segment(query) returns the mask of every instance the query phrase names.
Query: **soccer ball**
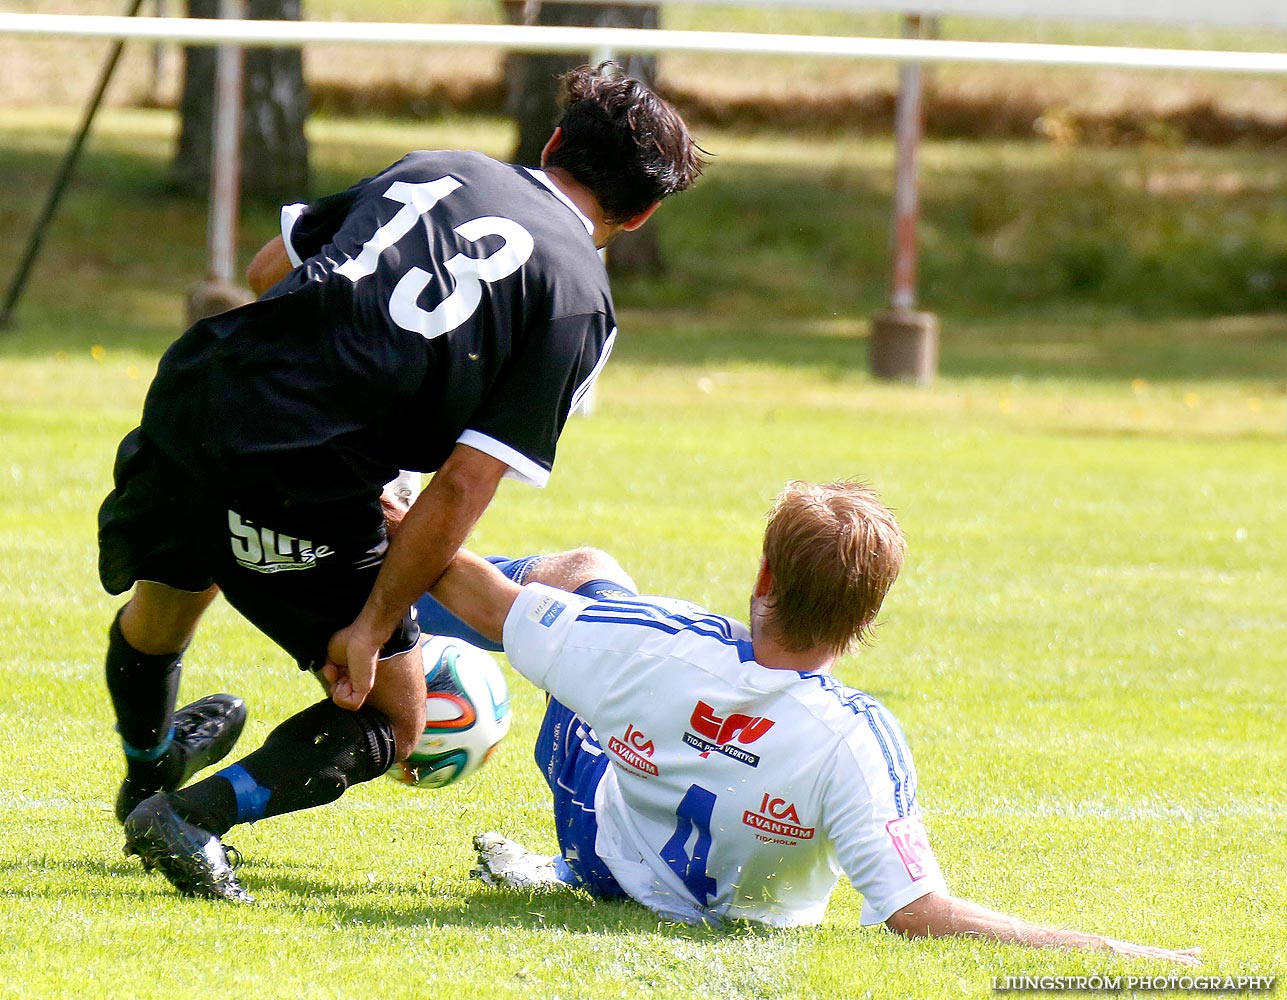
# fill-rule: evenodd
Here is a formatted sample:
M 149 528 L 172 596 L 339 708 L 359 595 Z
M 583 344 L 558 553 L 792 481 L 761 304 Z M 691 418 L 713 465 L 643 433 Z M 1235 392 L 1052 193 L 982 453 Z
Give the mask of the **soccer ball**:
M 458 781 L 478 770 L 491 756 L 510 728 L 511 716 L 507 683 L 499 665 L 488 652 L 461 640 L 446 636 L 430 635 L 422 638 L 421 649 L 425 672 L 427 719 L 423 734 L 408 759 L 393 766 L 387 773 L 398 782 L 423 789 L 439 788 Z

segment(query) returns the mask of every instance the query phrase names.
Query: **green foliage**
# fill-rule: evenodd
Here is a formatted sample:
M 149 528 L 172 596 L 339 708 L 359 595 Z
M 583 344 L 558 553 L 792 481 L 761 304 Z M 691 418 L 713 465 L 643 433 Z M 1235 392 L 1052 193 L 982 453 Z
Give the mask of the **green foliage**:
M 1284 182 L 1276 159 L 1251 153 L 1117 152 L 932 146 L 927 150 L 925 300 L 944 316 L 942 378 L 929 390 L 876 383 L 865 375 L 865 318 L 883 302 L 888 148 L 852 140 L 798 142 L 713 136 L 710 176 L 659 216 L 670 274 L 620 287 L 622 339 L 591 418 L 571 422 L 548 490 L 506 487 L 472 539 L 479 551 L 516 554 L 590 543 L 613 550 L 644 587 L 743 615 L 766 505 L 786 478 L 865 477 L 897 511 L 910 539 L 909 561 L 884 610 L 875 645 L 841 663 L 842 678 L 881 697 L 901 720 L 916 754 L 929 831 L 953 888 L 964 897 L 1035 920 L 1172 946 L 1202 945 L 1208 973 L 1278 973 L 1287 926 L 1280 903 L 1287 852 L 1283 609 L 1287 605 L 1282 288 L 1257 301 L 1234 294 L 1240 269 L 1280 272 L 1285 237 L 1267 201 Z M 462 786 L 428 794 L 377 780 L 323 809 L 232 831 L 256 905 L 244 909 L 184 900 L 123 856 L 111 808 L 120 766 L 101 674 L 103 639 L 114 605 L 95 581 L 94 509 L 109 485 L 112 449 L 134 422 L 156 357 L 176 332 L 184 289 L 200 277 L 205 213 L 160 189 L 166 117 L 111 114 L 49 239 L 17 326 L 0 334 L 0 555 L 3 565 L 0 725 L 9 738 L 0 817 L 0 997 L 533 997 L 784 998 L 989 996 L 994 975 L 1165 972 L 1088 953 L 1041 953 L 965 940 L 907 942 L 860 924 L 860 898 L 840 885 L 823 927 L 782 932 L 690 929 L 660 923 L 635 905 L 491 891 L 467 879 L 470 835 L 496 828 L 536 846 L 553 846 L 547 795 L 529 758 L 541 698 L 511 673 L 517 725 L 494 763 Z M 271 645 L 220 603 L 190 651 L 182 697 L 232 689 L 252 706 L 245 748 L 318 694 Z M 502 153 L 509 137 L 497 123 L 431 123 L 416 130 L 325 120 L 313 123 L 323 187 L 345 183 L 415 145 L 474 145 Z M 6 275 L 71 116 L 10 115 L 0 127 L 0 272 Z M 246 206 L 242 235 L 248 251 L 274 231 L 270 207 Z M 1144 177 L 1182 178 L 1193 195 L 1169 195 Z M 1245 241 L 1228 265 L 1230 233 Z
M 922 158 L 920 294 L 926 306 L 949 317 L 967 319 L 1024 315 L 1051 320 L 1201 317 L 1287 311 L 1287 217 L 1276 209 L 1287 186 L 1287 169 L 1278 157 L 1251 152 L 1184 149 L 1111 150 L 1008 144 L 928 144 Z M 701 305 L 723 313 L 751 295 L 774 303 L 774 316 L 869 315 L 886 297 L 892 151 L 886 144 L 849 138 L 790 141 L 720 137 L 712 143 L 718 155 L 709 179 L 690 195 L 690 211 L 670 213 L 662 228 L 682 266 L 644 300 L 648 306 Z
M 1139 316 L 1215 315 L 1287 309 L 1287 224 L 1272 207 L 1281 197 L 1287 175 L 1268 159 L 1229 157 L 1207 150 L 1154 147 L 1142 150 L 1014 149 L 987 163 L 966 152 L 964 164 L 934 156 L 928 169 L 943 185 L 931 187 L 924 210 L 928 225 L 925 288 L 943 290 L 972 311 L 989 312 L 1000 296 L 1035 306 L 1046 303 L 1098 307 L 1102 303 Z M 975 280 L 970 297 L 950 284 L 963 263 L 952 258 L 959 247 Z M 968 244 L 953 229 L 958 225 L 970 233 Z

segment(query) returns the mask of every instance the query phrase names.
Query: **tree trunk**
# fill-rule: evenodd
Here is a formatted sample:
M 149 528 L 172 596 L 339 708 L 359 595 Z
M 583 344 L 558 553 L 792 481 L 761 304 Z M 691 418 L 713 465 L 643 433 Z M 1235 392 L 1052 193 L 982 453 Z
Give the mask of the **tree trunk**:
M 243 110 L 241 192 L 280 200 L 305 197 L 309 186 L 308 146 L 304 131 L 310 101 L 303 74 L 302 53 L 298 47 L 250 48 L 245 52 L 245 85 Z M 203 197 L 209 192 L 217 50 L 208 46 L 185 46 L 185 69 L 181 105 L 181 131 L 170 173 L 171 181 L 181 192 Z M 300 20 L 300 0 L 247 0 L 247 17 L 256 19 Z M 188 0 L 189 15 L 195 17 L 218 17 L 219 0 Z
M 507 108 L 516 121 L 519 135 L 513 161 L 528 166 L 539 166 L 540 155 L 557 122 L 558 76 L 591 60 L 589 53 L 559 54 L 512 54 L 506 58 Z M 540 0 L 502 0 L 507 20 L 512 23 L 571 26 L 658 28 L 659 6 L 544 2 Z M 609 270 L 616 274 L 657 273 L 663 268 L 655 218 L 636 232 L 620 234 L 608 253 Z M 656 79 L 656 57 L 636 55 L 618 59 L 628 75 L 654 87 Z

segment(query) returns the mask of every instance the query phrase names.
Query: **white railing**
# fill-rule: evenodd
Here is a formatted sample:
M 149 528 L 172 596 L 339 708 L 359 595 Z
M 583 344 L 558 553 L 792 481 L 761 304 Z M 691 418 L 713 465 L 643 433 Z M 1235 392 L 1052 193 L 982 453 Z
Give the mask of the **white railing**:
M 1168 25 L 1201 25 L 1241 28 L 1287 29 L 1287 6 L 1279 0 L 1108 0 L 682 0 L 683 6 L 772 7 L 776 9 L 839 10 L 851 13 L 884 13 L 930 17 L 956 17 L 1056 22 L 1085 22 Z M 658 5 L 659 0 L 612 0 L 613 4 Z M 560 0 L 575 3 L 600 3 L 604 0 Z
M 778 55 L 916 62 L 997 63 L 1140 68 L 1271 74 L 1287 73 L 1287 53 L 909 39 L 759 34 L 755 33 L 501 25 L 362 22 L 276 21 L 0 13 L 0 34 L 151 40 L 207 45 L 226 44 L 293 46 L 315 43 L 342 44 L 415 44 L 494 48 L 525 52 L 574 52 L 605 49 L 621 53 L 666 53 L 675 52 Z

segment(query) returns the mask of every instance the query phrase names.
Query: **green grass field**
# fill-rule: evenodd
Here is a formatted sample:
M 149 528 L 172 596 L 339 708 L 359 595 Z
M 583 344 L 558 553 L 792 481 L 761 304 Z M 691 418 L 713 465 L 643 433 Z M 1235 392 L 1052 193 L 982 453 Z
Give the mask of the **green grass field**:
M 597 413 L 569 425 L 549 489 L 505 488 L 474 536 L 477 550 L 518 554 L 588 543 L 616 552 L 643 587 L 742 616 L 766 506 L 785 479 L 867 478 L 897 511 L 911 541 L 907 567 L 887 602 L 875 646 L 843 661 L 842 678 L 879 696 L 902 721 L 917 759 L 927 827 L 956 893 L 1035 920 L 1175 947 L 1202 946 L 1206 973 L 1287 974 L 1287 685 L 1287 513 L 1287 256 L 1281 155 L 1243 151 L 1118 151 L 933 144 L 927 148 L 925 304 L 943 314 L 942 377 L 928 390 L 873 382 L 865 373 L 865 319 L 884 302 L 889 146 L 876 140 L 702 137 L 718 155 L 701 185 L 660 215 L 670 276 L 620 287 L 622 342 L 599 388 Z M 512 673 L 516 728 L 488 769 L 454 789 L 421 794 L 383 780 L 356 789 L 332 807 L 232 831 L 255 907 L 187 901 L 124 856 L 111 808 L 121 768 L 100 662 L 113 607 L 95 581 L 94 517 L 118 438 L 134 424 L 156 357 L 177 332 L 183 294 L 202 274 L 204 211 L 159 187 L 174 121 L 162 112 L 114 112 L 105 119 L 12 329 L 0 333 L 1 730 L 9 739 L 0 803 L 0 997 L 771 998 L 989 996 L 995 975 L 1163 973 L 1158 965 L 957 940 L 909 943 L 859 923 L 860 898 L 842 884 L 820 929 L 715 932 L 664 924 L 635 905 L 497 893 L 468 880 L 470 835 L 495 828 L 539 846 L 552 844 L 546 794 L 529 758 L 541 699 Z M 318 694 L 272 646 L 219 605 L 189 654 L 182 697 L 231 689 L 251 705 L 246 748 Z M 346 182 L 416 145 L 473 145 L 503 155 L 511 139 L 500 123 L 463 121 L 414 126 L 317 119 L 312 125 L 320 190 Z M 0 114 L 0 275 L 6 281 L 75 115 L 14 109 Z M 273 207 L 246 205 L 241 242 L 247 254 L 274 230 Z

